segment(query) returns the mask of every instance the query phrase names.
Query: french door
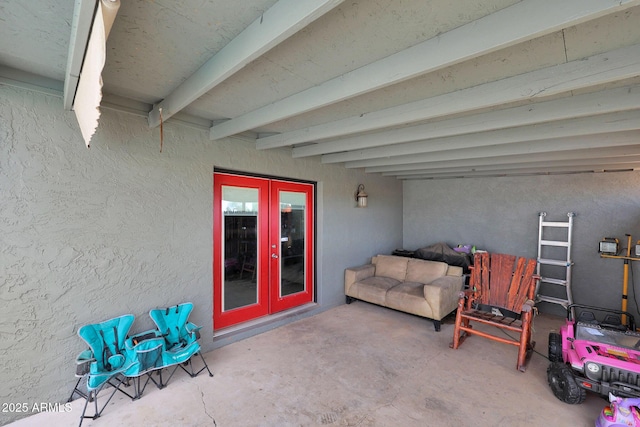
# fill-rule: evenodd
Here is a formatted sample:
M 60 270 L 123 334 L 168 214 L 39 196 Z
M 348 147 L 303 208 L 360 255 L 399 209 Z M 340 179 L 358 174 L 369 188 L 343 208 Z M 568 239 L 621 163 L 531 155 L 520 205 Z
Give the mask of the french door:
M 309 184 L 221 173 L 214 173 L 214 261 L 214 328 L 219 329 L 307 303 L 313 301 L 313 185 Z

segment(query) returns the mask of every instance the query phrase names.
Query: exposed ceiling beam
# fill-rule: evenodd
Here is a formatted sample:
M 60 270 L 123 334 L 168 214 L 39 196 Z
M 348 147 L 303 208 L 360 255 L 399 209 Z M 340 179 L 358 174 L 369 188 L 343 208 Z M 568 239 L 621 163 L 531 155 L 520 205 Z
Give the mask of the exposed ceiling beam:
M 403 156 L 409 156 L 446 150 L 456 150 L 510 144 L 527 141 L 534 141 L 610 132 L 616 132 L 640 129 L 640 110 L 626 111 L 566 120 L 562 120 L 532 125 L 506 128 L 497 130 L 432 139 L 352 151 L 344 153 L 335 153 L 322 156 L 322 163 L 334 163 Z
M 516 107 L 434 122 L 421 125 L 396 129 L 303 146 L 293 148 L 292 153 L 294 158 L 363 149 L 441 137 L 488 131 L 508 127 L 524 126 L 533 124 L 622 111 L 632 109 L 640 109 L 640 87 L 626 87 L 602 91 Z
M 115 95 L 105 93 L 101 102 L 101 108 L 109 109 L 117 111 L 124 112 L 141 117 L 147 118 L 151 105 L 147 103 L 142 102 Z M 202 130 L 208 130 L 211 125 L 211 121 L 206 119 L 181 112 L 179 112 L 164 123 L 177 123 L 197 129 Z
M 384 176 L 412 175 L 421 174 L 433 171 L 444 171 L 448 169 L 455 170 L 459 168 L 482 168 L 487 169 L 492 167 L 509 166 L 514 164 L 533 163 L 563 162 L 576 161 L 594 161 L 605 158 L 609 159 L 640 155 L 640 145 L 636 145 L 606 148 L 586 149 L 555 152 L 551 157 L 546 153 L 525 154 L 471 159 L 463 159 L 440 162 L 427 162 L 404 165 L 396 165 L 367 168 L 366 173 L 380 173 Z
M 599 158 L 560 160 L 550 160 L 546 161 L 513 163 L 505 164 L 468 167 L 444 168 L 437 168 L 411 173 L 400 172 L 383 174 L 386 176 L 394 176 L 401 179 L 407 177 L 468 172 L 478 172 L 527 170 L 552 168 L 571 167 L 592 167 L 605 164 L 611 165 L 618 164 L 627 164 L 640 162 L 640 154 L 638 155 Z
M 72 108 L 77 88 L 91 30 L 94 15 L 96 10 L 97 0 L 85 1 L 87 0 L 76 0 L 72 19 L 71 34 L 67 59 L 63 93 L 63 105 L 66 110 L 70 111 Z
M 575 150 L 590 148 L 610 147 L 639 144 L 640 131 L 630 131 L 605 134 L 599 134 L 549 139 L 541 141 L 526 141 L 510 144 L 495 145 L 457 150 L 450 150 L 404 156 L 398 156 L 360 161 L 346 162 L 344 167 L 351 168 L 369 168 L 375 166 L 396 165 L 414 163 L 476 158 L 495 157 L 507 155 L 543 153 L 550 153 L 550 160 L 554 151 Z
M 562 0 L 524 0 L 520 2 L 392 55 L 303 91 L 212 127 L 210 135 L 211 139 L 218 139 L 244 131 L 253 129 L 350 98 L 459 63 L 471 58 L 486 54 L 608 14 L 639 4 L 640 0 Z
M 530 72 L 488 83 L 436 96 L 426 99 L 306 128 L 258 139 L 257 149 L 267 149 L 370 131 L 475 111 L 487 108 L 496 107 L 514 102 L 530 100 L 542 100 L 546 97 L 640 76 L 640 43 L 590 57 Z
M 419 176 L 405 177 L 397 177 L 398 179 L 407 180 L 441 179 L 458 178 L 514 176 L 546 175 L 561 174 L 590 173 L 613 172 L 633 170 L 640 170 L 640 161 L 627 163 L 600 164 L 564 167 L 552 167 L 525 169 L 486 171 L 476 172 L 455 172 L 436 174 L 427 174 Z
M 251 24 L 189 77 L 162 101 L 153 108 L 149 115 L 149 126 L 154 127 L 160 125 L 160 111 L 161 107 L 163 120 L 170 117 L 210 90 L 260 56 L 343 2 L 345 0 L 280 0 Z

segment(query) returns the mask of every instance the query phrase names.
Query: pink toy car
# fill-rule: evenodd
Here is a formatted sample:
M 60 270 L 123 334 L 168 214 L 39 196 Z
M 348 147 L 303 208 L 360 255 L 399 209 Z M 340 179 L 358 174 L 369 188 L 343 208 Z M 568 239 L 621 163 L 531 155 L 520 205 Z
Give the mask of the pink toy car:
M 631 398 L 640 398 L 640 333 L 636 333 L 634 317 L 626 312 L 574 304 L 568 307 L 566 324 L 562 326 L 559 333 L 553 332 L 549 333 L 549 359 L 551 363 L 547 370 L 548 382 L 555 396 L 566 403 L 579 404 L 585 400 L 587 390 L 597 393 L 605 397 L 611 393 L 616 397 Z M 578 312 L 577 320 L 573 318 L 572 312 Z M 621 321 L 626 316 L 627 320 L 624 325 Z M 602 319 L 597 320 L 596 315 Z

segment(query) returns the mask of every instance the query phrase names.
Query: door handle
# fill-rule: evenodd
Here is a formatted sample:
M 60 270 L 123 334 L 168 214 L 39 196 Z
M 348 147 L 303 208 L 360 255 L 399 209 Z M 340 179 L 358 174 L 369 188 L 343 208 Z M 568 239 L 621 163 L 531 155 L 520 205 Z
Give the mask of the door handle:
M 272 258 L 277 259 L 278 257 L 278 255 L 274 253 L 271 255 Z

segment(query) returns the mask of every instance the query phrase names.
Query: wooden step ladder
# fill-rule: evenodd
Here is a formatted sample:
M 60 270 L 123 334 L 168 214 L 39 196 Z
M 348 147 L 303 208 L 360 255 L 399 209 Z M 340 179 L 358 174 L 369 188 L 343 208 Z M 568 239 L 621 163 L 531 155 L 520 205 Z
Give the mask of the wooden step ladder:
M 567 213 L 568 221 L 546 221 L 547 212 L 539 212 L 539 228 L 538 245 L 537 268 L 536 272 L 540 277 L 536 290 L 536 302 L 544 302 L 561 305 L 566 309 L 573 302 L 571 288 L 571 271 L 573 264 L 571 256 L 573 220 L 576 214 L 572 212 Z M 560 289 L 564 290 L 553 292 L 556 296 L 540 294 L 540 290 Z M 552 229 L 566 229 L 565 232 L 555 231 L 553 240 L 545 238 Z M 547 255 L 549 251 L 555 251 L 552 256 Z M 548 248 L 560 248 L 554 250 Z M 558 238 L 558 234 L 563 236 Z

